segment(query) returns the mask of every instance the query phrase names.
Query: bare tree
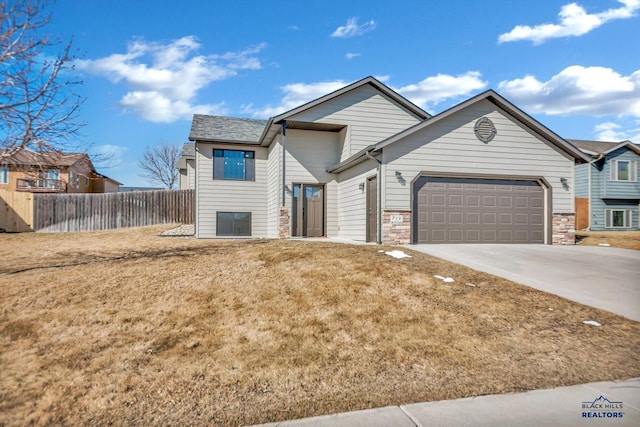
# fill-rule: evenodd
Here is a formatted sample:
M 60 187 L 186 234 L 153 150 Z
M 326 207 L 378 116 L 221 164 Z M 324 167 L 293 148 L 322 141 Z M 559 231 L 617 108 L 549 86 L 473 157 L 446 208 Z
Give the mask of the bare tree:
M 141 176 L 153 182 L 161 183 L 169 189 L 173 189 L 176 183 L 178 176 L 178 171 L 177 166 L 180 155 L 180 146 L 164 143 L 151 147 L 146 147 L 143 157 L 138 164 L 142 171 Z
M 39 151 L 50 151 L 66 148 L 83 124 L 78 119 L 77 113 L 84 99 L 73 92 L 73 88 L 83 83 L 72 78 L 73 61 L 77 58 L 71 54 L 71 42 L 64 44 L 58 39 L 44 35 L 44 30 L 52 17 L 45 12 L 48 5 L 46 0 L 16 0 L 8 1 L 0 0 L 0 155 L 9 155 L 21 149 L 27 148 Z M 57 51 L 56 56 L 49 56 L 51 51 Z

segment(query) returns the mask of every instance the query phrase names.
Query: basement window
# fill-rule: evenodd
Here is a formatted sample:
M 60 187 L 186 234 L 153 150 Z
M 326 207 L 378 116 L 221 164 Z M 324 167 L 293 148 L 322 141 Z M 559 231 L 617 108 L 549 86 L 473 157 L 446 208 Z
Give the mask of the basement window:
M 216 212 L 216 235 L 222 237 L 231 236 L 251 236 L 251 212 Z
M 606 217 L 605 220 L 605 228 L 630 228 L 632 220 L 632 211 L 629 209 L 606 209 L 605 212 Z

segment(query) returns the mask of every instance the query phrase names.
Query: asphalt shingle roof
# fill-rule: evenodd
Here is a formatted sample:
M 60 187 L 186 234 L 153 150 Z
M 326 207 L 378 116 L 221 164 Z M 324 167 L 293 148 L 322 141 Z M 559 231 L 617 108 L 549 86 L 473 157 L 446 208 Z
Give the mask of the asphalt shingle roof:
M 181 152 L 181 158 L 186 158 L 191 159 L 195 158 L 195 143 L 187 142 L 183 144 Z
M 195 114 L 193 118 L 189 139 L 193 141 L 197 140 L 206 141 L 245 142 L 258 142 L 267 122 L 263 120 L 217 116 Z
M 591 153 L 601 154 L 610 149 L 620 144 L 620 142 L 605 142 L 601 141 L 581 140 L 574 140 L 570 139 L 566 141 L 568 141 L 575 146 L 581 150 L 586 151 L 593 152 Z
M 88 155 L 81 153 L 45 152 L 35 152 L 27 149 L 23 149 L 5 157 L 0 154 L 0 164 L 5 165 L 28 166 L 48 166 L 67 167 L 72 165 L 78 161 L 84 159 L 88 159 Z

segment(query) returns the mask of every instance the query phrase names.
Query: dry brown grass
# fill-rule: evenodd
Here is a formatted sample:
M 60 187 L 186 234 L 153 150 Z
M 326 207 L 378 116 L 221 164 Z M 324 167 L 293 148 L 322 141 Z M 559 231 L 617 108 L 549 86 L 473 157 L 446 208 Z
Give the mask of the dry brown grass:
M 157 236 L 160 227 L 80 234 L 0 234 L 0 425 L 89 424 L 233 425 L 257 423 L 373 407 L 565 385 L 640 376 L 640 324 L 419 253 L 399 261 L 378 252 L 379 246 L 357 246 L 299 241 L 205 241 Z M 454 277 L 455 283 L 444 283 L 433 278 L 435 274 Z M 595 328 L 581 323 L 596 318 L 604 326 Z
M 576 238 L 580 245 L 591 246 L 597 246 L 600 244 L 608 244 L 612 247 L 640 250 L 640 231 L 576 231 Z

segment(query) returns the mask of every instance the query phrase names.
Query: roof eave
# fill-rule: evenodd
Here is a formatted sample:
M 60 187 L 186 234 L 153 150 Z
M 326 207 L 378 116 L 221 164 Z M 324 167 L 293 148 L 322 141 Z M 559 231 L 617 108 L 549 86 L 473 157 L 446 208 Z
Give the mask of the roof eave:
M 376 155 L 380 153 L 380 151 L 375 149 L 375 145 L 371 145 L 366 147 L 350 157 L 328 169 L 327 170 L 328 173 L 340 173 L 346 170 L 363 162 L 368 159 L 367 153 Z

